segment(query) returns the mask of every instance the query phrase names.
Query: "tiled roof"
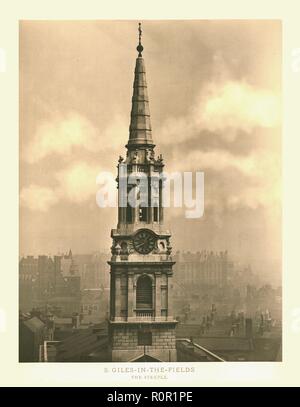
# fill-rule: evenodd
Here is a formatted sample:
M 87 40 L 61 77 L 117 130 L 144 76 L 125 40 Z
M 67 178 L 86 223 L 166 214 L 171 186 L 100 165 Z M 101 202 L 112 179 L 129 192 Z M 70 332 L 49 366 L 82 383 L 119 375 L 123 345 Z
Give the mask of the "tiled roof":
M 107 346 L 108 335 L 107 334 L 107 328 L 106 323 L 102 323 L 89 328 L 85 329 L 78 330 L 68 337 L 59 343 L 57 350 L 57 355 L 58 361 L 80 361 L 82 357 L 86 357 L 90 354 L 99 350 Z

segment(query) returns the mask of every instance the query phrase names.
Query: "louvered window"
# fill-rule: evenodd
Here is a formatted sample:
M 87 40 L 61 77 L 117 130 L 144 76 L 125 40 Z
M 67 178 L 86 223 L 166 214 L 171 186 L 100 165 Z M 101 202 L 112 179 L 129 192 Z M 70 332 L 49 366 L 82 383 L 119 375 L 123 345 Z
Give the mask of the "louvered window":
M 152 282 L 150 277 L 146 276 L 140 276 L 137 282 L 136 299 L 136 305 L 138 309 L 152 309 Z

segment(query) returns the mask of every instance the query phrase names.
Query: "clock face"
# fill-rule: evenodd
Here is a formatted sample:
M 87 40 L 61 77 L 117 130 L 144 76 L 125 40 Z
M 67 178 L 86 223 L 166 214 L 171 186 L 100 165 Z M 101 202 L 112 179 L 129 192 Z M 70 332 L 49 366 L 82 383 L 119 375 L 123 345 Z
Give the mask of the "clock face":
M 156 241 L 156 238 L 154 234 L 146 230 L 142 230 L 135 235 L 133 239 L 133 244 L 136 251 L 141 254 L 147 254 L 151 252 L 154 249 Z

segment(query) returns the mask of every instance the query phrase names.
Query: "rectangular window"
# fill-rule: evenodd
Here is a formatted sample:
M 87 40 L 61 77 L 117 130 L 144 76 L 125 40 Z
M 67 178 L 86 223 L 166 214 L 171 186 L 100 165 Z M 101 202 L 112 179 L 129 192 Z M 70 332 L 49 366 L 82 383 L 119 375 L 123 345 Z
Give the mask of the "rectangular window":
M 142 331 L 142 330 L 138 332 L 138 345 L 149 346 L 153 345 L 152 344 L 152 332 L 148 331 Z
M 154 207 L 153 210 L 153 220 L 154 222 L 158 222 L 158 207 Z

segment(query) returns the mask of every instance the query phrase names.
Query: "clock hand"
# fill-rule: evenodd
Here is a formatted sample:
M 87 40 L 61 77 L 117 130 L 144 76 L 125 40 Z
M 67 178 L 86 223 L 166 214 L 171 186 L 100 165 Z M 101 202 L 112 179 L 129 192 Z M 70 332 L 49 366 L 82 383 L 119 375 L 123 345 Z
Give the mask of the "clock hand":
M 143 246 L 143 242 L 138 242 L 134 245 L 136 245 L 137 248 L 138 246 L 138 248 Z

